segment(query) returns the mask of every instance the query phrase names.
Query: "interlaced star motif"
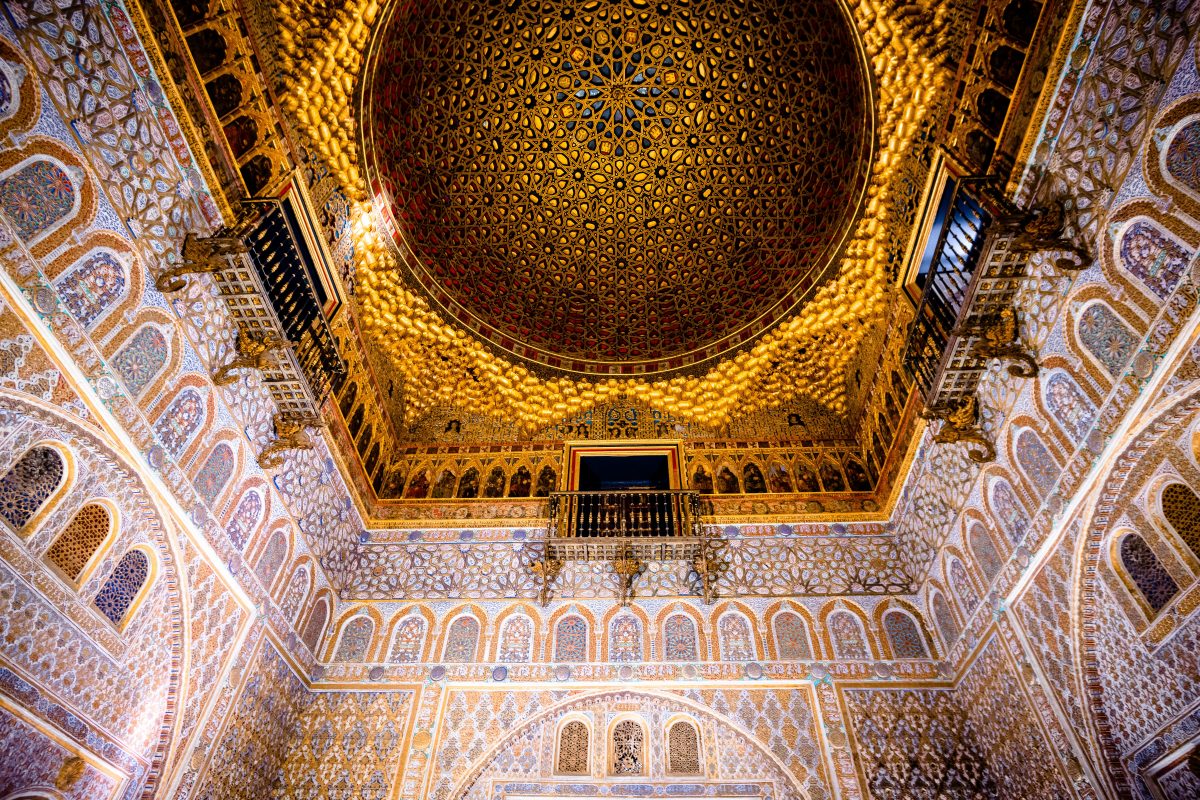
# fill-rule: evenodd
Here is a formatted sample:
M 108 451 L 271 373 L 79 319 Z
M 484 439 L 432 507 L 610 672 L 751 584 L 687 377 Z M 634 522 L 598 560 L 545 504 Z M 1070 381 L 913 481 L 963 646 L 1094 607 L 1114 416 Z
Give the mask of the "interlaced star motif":
M 863 68 L 850 26 L 835 2 L 679 0 L 653 4 L 635 0 L 553 0 L 508 4 L 440 0 L 394 18 L 376 46 L 372 117 L 365 143 L 372 182 L 391 202 L 396 235 L 415 283 L 455 320 L 505 351 L 550 367 L 579 372 L 662 371 L 708 361 L 753 338 L 819 285 L 857 211 L 866 175 L 871 132 Z

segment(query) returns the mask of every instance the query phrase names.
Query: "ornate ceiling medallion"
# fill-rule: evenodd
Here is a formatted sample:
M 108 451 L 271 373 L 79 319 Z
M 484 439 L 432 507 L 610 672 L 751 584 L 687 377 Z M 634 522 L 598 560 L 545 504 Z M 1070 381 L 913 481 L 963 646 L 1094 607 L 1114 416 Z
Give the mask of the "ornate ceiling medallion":
M 371 48 L 362 124 L 368 175 L 387 226 L 416 285 L 455 321 L 504 352 L 557 371 L 598 374 L 650 374 L 696 366 L 751 341 L 822 285 L 858 212 L 868 175 L 873 129 L 866 67 L 848 17 L 838 0 L 556 0 L 493 2 L 433 0 L 396 7 Z

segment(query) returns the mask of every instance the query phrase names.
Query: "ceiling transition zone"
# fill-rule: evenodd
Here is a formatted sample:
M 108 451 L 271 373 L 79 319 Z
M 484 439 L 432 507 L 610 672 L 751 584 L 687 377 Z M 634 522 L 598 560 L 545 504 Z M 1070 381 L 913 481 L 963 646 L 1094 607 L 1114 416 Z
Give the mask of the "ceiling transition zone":
M 552 370 L 606 374 L 615 363 L 649 374 L 706 362 L 754 338 L 823 283 L 858 212 L 868 173 L 873 127 L 865 65 L 848 19 L 837 0 L 682 0 L 666 3 L 559 0 L 506 4 L 442 0 L 395 12 L 376 47 L 373 80 L 366 95 L 365 142 L 369 177 L 415 284 L 454 320 L 503 351 Z

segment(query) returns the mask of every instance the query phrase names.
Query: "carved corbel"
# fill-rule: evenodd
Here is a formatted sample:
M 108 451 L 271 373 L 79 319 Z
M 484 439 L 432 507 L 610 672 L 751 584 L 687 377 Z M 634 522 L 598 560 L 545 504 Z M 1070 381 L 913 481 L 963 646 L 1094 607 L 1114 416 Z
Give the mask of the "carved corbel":
M 75 787 L 83 776 L 86 768 L 86 762 L 79 756 L 72 756 L 64 760 L 54 782 L 55 788 L 65 791 Z
M 238 377 L 233 371 L 241 369 L 252 369 L 260 371 L 265 369 L 274 351 L 288 347 L 292 344 L 276 334 L 258 331 L 248 331 L 239 328 L 235 344 L 236 354 L 233 359 L 223 365 L 213 374 L 212 379 L 215 385 L 222 386 L 234 383 Z
M 1058 258 L 1055 262 L 1056 269 L 1066 272 L 1078 272 L 1091 266 L 1093 260 L 1087 251 L 1066 238 L 1063 233 L 1066 218 L 1065 207 L 1061 200 L 1056 200 L 1045 206 L 1037 208 L 1010 221 L 1017 233 L 1010 246 L 1010 251 L 1019 253 L 1064 252 L 1072 254 L 1076 259 Z
M 283 463 L 282 453 L 291 450 L 310 450 L 314 447 L 305 430 L 311 427 L 322 427 L 325 423 L 319 418 L 311 415 L 289 416 L 278 413 L 273 418 L 275 438 L 259 455 L 258 463 L 261 468 L 268 469 L 279 467 Z
M 155 287 L 163 293 L 182 291 L 186 286 L 185 275 L 218 272 L 227 266 L 226 258 L 247 253 L 248 249 L 240 237 L 228 230 L 210 237 L 200 238 L 189 232 L 185 238 L 181 251 L 181 262 L 159 273 L 155 280 Z
M 979 424 L 978 404 L 975 396 L 970 396 L 955 406 L 930 409 L 921 415 L 927 419 L 938 420 L 942 422 L 940 429 L 934 434 L 933 441 L 943 444 L 964 443 L 968 445 L 968 456 L 974 463 L 986 463 L 994 460 L 996 455 L 995 446 L 984 434 Z
M 700 580 L 702 596 L 705 604 L 711 604 L 715 598 L 715 586 L 717 577 L 723 565 L 717 554 L 715 545 L 707 540 L 702 543 L 701 548 L 693 560 L 692 565 Z
M 974 349 L 974 355 L 983 360 L 998 359 L 1011 361 L 1006 368 L 1010 375 L 1021 378 L 1032 378 L 1038 374 L 1038 364 L 1034 357 L 1020 342 L 1018 321 L 1014 309 L 1007 307 L 1002 310 L 998 316 L 986 321 L 975 332 L 980 338 Z
M 529 569 L 539 580 L 539 592 L 538 597 L 541 607 L 547 607 L 550 597 L 550 587 L 561 571 L 564 562 L 546 555 L 530 563 Z
M 619 602 L 621 606 L 628 606 L 632 597 L 632 591 L 633 583 L 645 568 L 645 563 L 630 555 L 613 560 L 614 570 L 618 576 L 619 590 Z

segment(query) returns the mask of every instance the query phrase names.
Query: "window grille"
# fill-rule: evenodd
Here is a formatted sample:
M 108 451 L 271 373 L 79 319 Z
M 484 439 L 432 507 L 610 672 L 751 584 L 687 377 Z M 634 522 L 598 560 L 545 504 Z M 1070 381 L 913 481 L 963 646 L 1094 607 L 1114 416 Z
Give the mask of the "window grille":
M 1200 498 L 1188 487 L 1179 483 L 1173 483 L 1164 490 L 1162 499 L 1163 513 L 1169 523 L 1195 556 L 1200 557 Z
M 589 734 L 587 726 L 582 721 L 572 720 L 562 727 L 559 737 L 556 771 L 561 774 L 576 775 L 585 775 L 589 773 Z
M 55 540 L 47 552 L 47 560 L 59 569 L 69 579 L 77 582 L 86 566 L 108 536 L 111 526 L 110 517 L 107 510 L 99 504 L 92 503 L 84 506 L 72 519 L 65 529 Z
M 644 733 L 642 726 L 634 720 L 622 720 L 615 725 L 612 732 L 612 762 L 611 775 L 643 775 L 643 755 Z
M 699 736 L 695 726 L 688 722 L 678 721 L 671 726 L 668 733 L 669 772 L 676 775 L 699 775 L 701 771 Z
M 62 480 L 65 468 L 61 455 L 51 447 L 35 447 L 23 455 L 0 480 L 0 513 L 16 531 L 23 529 L 51 496 Z
M 93 604 L 115 625 L 120 626 L 149 576 L 149 559 L 143 550 L 135 549 L 126 553 L 96 596 Z

